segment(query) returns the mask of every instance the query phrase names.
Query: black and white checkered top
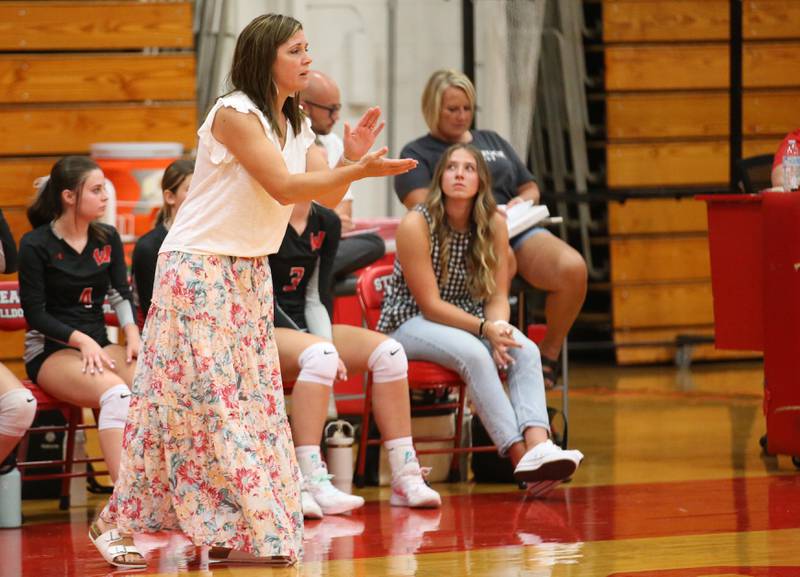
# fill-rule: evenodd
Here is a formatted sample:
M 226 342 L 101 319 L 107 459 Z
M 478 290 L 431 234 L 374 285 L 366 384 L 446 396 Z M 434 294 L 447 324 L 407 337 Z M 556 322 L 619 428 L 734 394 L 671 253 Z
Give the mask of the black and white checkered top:
M 440 247 L 437 238 L 431 234 L 431 259 L 441 298 L 446 301 L 479 318 L 484 318 L 484 301 L 472 298 L 467 286 L 467 258 L 472 232 L 463 233 L 453 232 L 450 249 L 447 283 L 443 285 L 441 281 L 441 268 L 439 259 Z M 406 321 L 420 314 L 419 308 L 406 283 L 400 262 L 395 260 L 393 273 L 386 287 L 381 314 L 377 327 L 380 332 L 391 333 Z M 414 208 L 424 216 L 430 229 L 432 222 L 431 216 L 424 205 L 419 205 Z

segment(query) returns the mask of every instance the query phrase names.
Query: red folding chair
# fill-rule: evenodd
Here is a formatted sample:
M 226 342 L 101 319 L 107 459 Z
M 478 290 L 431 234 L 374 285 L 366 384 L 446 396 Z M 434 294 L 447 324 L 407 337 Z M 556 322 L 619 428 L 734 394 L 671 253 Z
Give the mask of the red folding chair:
M 96 429 L 96 424 L 83 424 L 82 408 L 53 398 L 35 384 L 28 380 L 22 380 L 23 385 L 28 388 L 37 400 L 37 412 L 57 410 L 61 412 L 66 421 L 65 425 L 31 427 L 20 442 L 17 451 L 18 460 L 17 465 L 21 473 L 22 481 L 61 479 L 61 488 L 59 506 L 61 510 L 70 508 L 70 481 L 72 477 L 106 476 L 108 471 L 85 471 L 73 472 L 73 465 L 100 462 L 103 458 L 89 458 L 75 459 L 75 438 L 78 430 Z M 19 287 L 17 281 L 1 281 L 0 286 L 0 331 L 13 332 L 28 329 L 19 300 Z M 65 432 L 66 444 L 63 460 L 29 461 L 25 460 L 31 434 L 43 434 L 49 432 Z M 43 473 L 30 472 L 46 467 L 59 468 L 59 472 Z M 95 423 L 98 414 L 95 410 Z
M 451 442 L 453 447 L 417 450 L 417 455 L 449 453 L 453 454 L 448 480 L 452 482 L 460 480 L 460 453 L 474 451 L 494 451 L 496 447 L 462 447 L 461 443 L 466 395 L 466 385 L 457 373 L 432 362 L 415 360 L 409 360 L 408 375 L 409 390 L 435 390 L 441 393 L 443 389 L 449 389 L 457 393 L 454 401 L 442 403 L 412 406 L 412 415 L 423 414 L 435 411 L 456 410 L 455 434 L 451 436 L 433 437 L 415 437 L 415 443 L 428 442 Z M 392 265 L 382 265 L 367 268 L 357 280 L 357 295 L 362 308 L 363 317 L 366 327 L 375 330 L 379 317 L 386 284 L 392 273 Z M 363 487 L 366 462 L 366 450 L 368 445 L 376 445 L 381 443 L 381 439 L 368 439 L 373 385 L 371 375 L 366 379 L 365 396 L 355 479 L 356 486 Z

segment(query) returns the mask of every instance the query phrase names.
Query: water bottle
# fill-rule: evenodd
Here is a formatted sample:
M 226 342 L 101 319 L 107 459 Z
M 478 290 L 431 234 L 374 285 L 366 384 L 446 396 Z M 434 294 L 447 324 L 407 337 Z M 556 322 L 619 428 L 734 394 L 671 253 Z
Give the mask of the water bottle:
M 782 160 L 783 174 L 783 187 L 785 192 L 800 190 L 800 151 L 796 140 L 790 138 Z
M 353 468 L 353 455 L 352 448 L 354 441 L 354 428 L 348 421 L 338 420 L 330 422 L 326 427 L 324 433 L 327 448 L 326 459 L 329 473 L 333 475 L 332 484 L 343 492 L 350 494 L 352 490 Z
M 13 461 L 11 465 L 0 469 L 0 528 L 17 528 L 21 526 L 21 476 Z
M 87 502 L 87 481 L 85 477 L 79 477 L 77 476 L 70 479 L 70 507 L 85 506 Z M 74 460 L 80 460 L 87 458 L 85 446 L 86 442 L 86 434 L 82 429 L 75 432 Z M 73 464 L 73 473 L 85 473 L 87 469 L 87 463 Z

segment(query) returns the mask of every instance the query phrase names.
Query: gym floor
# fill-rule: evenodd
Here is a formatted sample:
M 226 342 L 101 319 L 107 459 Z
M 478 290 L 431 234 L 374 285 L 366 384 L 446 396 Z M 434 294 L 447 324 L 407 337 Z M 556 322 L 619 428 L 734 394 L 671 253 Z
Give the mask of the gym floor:
M 86 538 L 88 523 L 104 500 L 90 495 L 87 505 L 59 512 L 56 501 L 26 501 L 22 509 L 26 519 L 22 529 L 0 531 L 0 577 L 99 576 L 113 574 L 165 574 L 230 576 L 281 575 L 348 577 L 380 575 L 456 575 L 518 577 L 703 577 L 707 576 L 800 577 L 800 475 L 788 456 L 763 456 L 758 441 L 765 427 L 761 410 L 763 369 L 761 362 L 694 364 L 688 371 L 666 366 L 639 368 L 579 365 L 570 368 L 570 447 L 581 449 L 587 457 L 572 482 L 553 491 L 544 499 L 533 498 L 513 485 L 435 484 L 445 497 L 441 510 L 410 510 L 389 507 L 387 488 L 362 490 L 368 505 L 350 516 L 330 517 L 306 524 L 305 561 L 290 570 L 216 565 L 209 571 L 174 568 L 158 549 L 168 538 L 165 534 L 136 537 L 142 549 L 151 551 L 151 567 L 146 571 L 113 572 Z

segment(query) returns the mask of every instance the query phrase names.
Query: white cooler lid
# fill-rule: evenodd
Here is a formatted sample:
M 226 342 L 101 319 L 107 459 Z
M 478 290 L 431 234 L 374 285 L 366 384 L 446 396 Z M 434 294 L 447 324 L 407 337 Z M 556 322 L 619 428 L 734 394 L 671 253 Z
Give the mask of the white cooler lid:
M 106 142 L 104 143 L 93 143 L 90 147 L 90 153 L 93 158 L 108 159 L 136 159 L 180 157 L 183 153 L 183 144 L 176 142 Z

